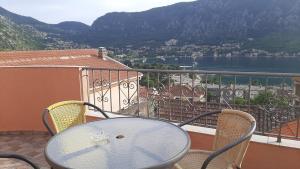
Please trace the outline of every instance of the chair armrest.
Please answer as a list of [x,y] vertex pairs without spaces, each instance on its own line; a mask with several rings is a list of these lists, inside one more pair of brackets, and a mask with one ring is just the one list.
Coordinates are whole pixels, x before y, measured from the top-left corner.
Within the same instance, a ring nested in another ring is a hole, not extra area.
[[54,136],[55,134],[55,132],[51,129],[49,124],[48,121],[49,110],[47,109],[46,108],[43,112],[42,118],[44,126],[46,127],[51,136]]
[[176,163],[173,168],[174,169],[183,169],[181,166]]
[[202,169],[206,169],[208,165],[210,162],[211,161],[216,157],[229,150],[237,145],[250,138],[254,132],[256,127],[256,122],[253,122],[251,125],[251,127],[246,135],[242,136],[241,138],[237,140],[232,143],[228,144],[220,149],[215,151],[211,154],[208,157],[204,162],[201,168]]
[[29,164],[35,169],[39,169],[41,167],[37,167],[39,166],[37,165],[24,156],[18,154],[8,153],[0,153],[0,158],[12,158],[24,161]]
[[87,102],[83,102],[85,103],[83,104],[94,108],[98,111],[106,118],[110,118],[104,111],[95,105],[92,104]]
[[203,117],[215,114],[221,113],[221,111],[217,111],[213,112],[209,112],[201,114],[191,119],[186,121],[179,124],[177,125],[180,127],[181,127],[190,123]]

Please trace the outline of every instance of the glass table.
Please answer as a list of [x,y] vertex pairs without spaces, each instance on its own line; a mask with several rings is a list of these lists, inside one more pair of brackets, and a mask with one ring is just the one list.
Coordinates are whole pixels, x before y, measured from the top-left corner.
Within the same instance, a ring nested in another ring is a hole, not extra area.
[[182,158],[188,151],[190,147],[190,138],[187,132],[177,126],[170,123],[156,120],[139,118],[113,118],[84,124],[69,128],[59,133],[50,139],[46,147],[45,152],[46,159],[50,165],[54,168],[98,169],[129,169],[152,168],[158,169],[161,168],[172,168],[174,164]]

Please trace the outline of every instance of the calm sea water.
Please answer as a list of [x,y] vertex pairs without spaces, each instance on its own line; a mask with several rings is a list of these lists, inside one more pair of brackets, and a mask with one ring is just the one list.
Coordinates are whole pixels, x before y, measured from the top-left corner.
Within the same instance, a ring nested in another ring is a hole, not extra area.
[[[243,57],[230,57],[232,58],[220,57],[215,58],[213,57],[206,57],[198,58],[195,60],[191,57],[181,57],[177,58],[171,57],[167,57],[163,60],[155,58],[147,60],[147,63],[158,63],[173,64],[181,66],[193,66],[187,69],[209,70],[216,71],[228,71],[251,72],[262,72],[285,73],[300,73],[300,58],[294,57],[285,58],[273,57],[266,58],[266,57],[255,58]],[[260,84],[278,85],[282,83],[292,84],[291,78],[285,77],[268,77],[268,78],[256,76],[251,77],[252,82],[255,81]],[[238,76],[237,79],[237,83],[244,84],[249,84],[249,76]],[[226,76],[222,78],[222,83],[226,83],[234,80],[234,77]]]
[[[198,58],[194,60],[190,57],[185,57],[175,58],[169,57],[164,60],[159,62],[164,62],[170,64],[174,64],[182,66],[193,66],[194,64],[194,69],[207,70],[224,71],[231,71],[254,72],[268,72],[291,73],[300,73],[300,58],[294,57],[285,58],[275,57],[267,57],[269,58],[263,57],[254,58],[244,57],[230,57],[232,58],[220,57],[215,58],[213,57],[206,57]],[[157,63],[157,60],[149,60],[149,62],[153,62],[153,61]]]

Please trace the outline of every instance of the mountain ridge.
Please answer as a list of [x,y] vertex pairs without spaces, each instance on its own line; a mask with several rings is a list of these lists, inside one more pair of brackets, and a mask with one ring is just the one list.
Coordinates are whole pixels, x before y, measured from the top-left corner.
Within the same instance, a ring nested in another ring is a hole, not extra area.
[[0,7],[0,15],[7,17],[16,24],[30,26],[38,31],[46,34],[48,39],[69,43],[69,47],[96,47],[100,46],[123,47],[128,45],[133,46],[159,46],[171,39],[175,39],[178,41],[177,45],[195,44],[206,45],[212,45],[226,43],[240,43],[243,48],[257,48],[272,51],[300,52],[300,0],[260,0],[199,0],[190,2],[183,2],[167,6],[155,8],[140,12],[116,12],[108,13],[96,19],[91,26],[78,22],[67,21],[57,24],[49,24],[42,22],[30,17],[21,16],[10,12]]
[[277,0],[200,0],[196,1],[176,4],[165,7],[155,8],[147,11],[136,13],[110,13],[98,18],[92,25],[93,32],[99,41],[93,43],[107,43],[108,39],[118,40],[122,43],[137,43],[154,40],[157,43],[162,43],[170,39],[177,39],[183,44],[193,43],[200,44],[212,44],[229,42],[234,41],[247,41],[248,38],[264,38],[269,36],[274,33],[294,32],[299,35],[300,25],[300,4],[299,0],[288,0],[284,2]]
[[[84,47],[88,45],[82,45],[76,42],[73,38],[73,36],[82,31],[89,28],[88,26],[82,23],[74,22],[64,22],[57,24],[48,24],[27,16],[22,16],[11,12],[1,7],[0,8],[0,16],[2,16],[0,19],[0,27],[2,27],[2,31],[4,35],[11,29],[14,29],[14,34],[9,35],[8,38],[3,39],[0,43],[3,44],[2,50],[20,50],[43,49],[54,49],[69,48]],[[16,45],[16,42],[20,42],[20,44],[26,45],[23,48],[22,45]],[[70,30],[70,25],[72,26],[76,25],[77,26]],[[27,36],[20,36],[22,32]],[[36,37],[32,37],[38,34],[42,36]],[[4,25],[6,25],[7,29],[4,29]],[[24,42],[30,42],[28,45]],[[29,44],[37,44],[31,46]],[[28,31],[32,30],[33,32]],[[15,36],[15,38],[11,37]]]

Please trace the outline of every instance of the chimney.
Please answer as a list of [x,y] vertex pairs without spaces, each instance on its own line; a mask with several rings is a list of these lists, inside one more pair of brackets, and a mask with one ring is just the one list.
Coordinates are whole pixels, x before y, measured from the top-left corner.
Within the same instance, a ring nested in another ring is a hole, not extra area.
[[107,53],[108,53],[105,47],[99,47],[98,50],[98,58],[103,59],[105,60],[106,58],[104,57],[107,57]]

